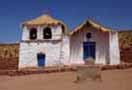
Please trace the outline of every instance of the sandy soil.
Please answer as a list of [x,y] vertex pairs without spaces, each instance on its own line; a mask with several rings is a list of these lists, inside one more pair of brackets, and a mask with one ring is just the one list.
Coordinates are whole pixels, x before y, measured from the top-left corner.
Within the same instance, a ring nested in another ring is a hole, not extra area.
[[128,69],[126,70],[115,70],[103,71],[102,73],[102,77],[103,81],[102,82],[96,81],[87,80],[87,81],[77,84],[75,83],[74,82],[76,78],[75,76],[76,76],[75,72],[67,72],[59,73],[41,74],[32,75],[22,76],[17,76],[13,77],[5,76],[0,76],[0,90],[132,90],[132,69]]

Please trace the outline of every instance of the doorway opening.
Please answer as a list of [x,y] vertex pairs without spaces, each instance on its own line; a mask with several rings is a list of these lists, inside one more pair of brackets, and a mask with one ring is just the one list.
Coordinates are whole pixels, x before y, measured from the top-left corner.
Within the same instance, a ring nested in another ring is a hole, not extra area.
[[37,54],[38,66],[40,67],[44,67],[45,65],[45,54],[41,53]]
[[95,42],[87,41],[88,42],[83,42],[83,59],[85,60],[89,58],[93,58],[95,61],[96,55],[96,43]]

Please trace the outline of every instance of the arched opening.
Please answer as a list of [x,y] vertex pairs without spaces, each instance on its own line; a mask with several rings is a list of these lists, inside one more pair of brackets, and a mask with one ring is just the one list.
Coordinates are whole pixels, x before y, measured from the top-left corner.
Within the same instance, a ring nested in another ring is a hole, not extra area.
[[51,28],[47,27],[43,29],[43,38],[46,39],[51,39],[52,37],[52,33]]
[[45,54],[41,53],[39,53],[38,52],[37,57],[38,66],[41,67],[45,66]]
[[37,38],[37,29],[35,28],[31,28],[30,31],[30,39],[33,40]]
[[66,26],[62,25],[61,24],[62,32],[65,33],[65,27]]
[[96,42],[88,41],[84,42],[83,43],[83,59],[86,60],[90,58],[93,58],[95,61],[96,57]]
[[87,33],[86,36],[87,40],[88,39],[92,38],[92,34],[91,33]]

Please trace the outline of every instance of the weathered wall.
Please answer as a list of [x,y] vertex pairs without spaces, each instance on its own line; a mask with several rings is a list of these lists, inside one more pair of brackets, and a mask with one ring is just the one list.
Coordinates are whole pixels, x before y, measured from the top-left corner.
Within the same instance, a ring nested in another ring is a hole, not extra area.
[[[31,27],[23,27],[22,42],[20,44],[19,62],[19,68],[28,67],[35,67],[39,66],[36,64],[38,64],[37,59],[37,54],[40,53],[44,53],[46,57],[45,58],[45,66],[51,66],[61,64],[66,64],[64,63],[68,62],[69,58],[69,38],[67,37],[63,37],[64,33],[61,31],[63,31],[61,25],[53,26],[43,25],[45,26],[39,26],[35,27],[37,28],[37,39],[35,40],[29,40],[29,34],[30,28],[33,28]],[[47,40],[48,39],[43,39],[43,29],[47,27],[47,26],[51,28],[52,34],[52,38]]]
[[125,63],[132,63],[132,46],[129,48],[125,48],[127,49],[121,48],[120,54],[121,52],[121,61]]
[[18,67],[18,63],[19,49],[19,44],[0,44],[0,69],[4,70],[7,69],[17,69]]
[[109,42],[109,47],[110,59],[110,63],[108,64],[113,65],[120,64],[120,52],[119,48],[120,50],[119,45],[118,32],[112,31],[108,34],[110,34],[109,37],[110,35]]
[[20,68],[27,67],[36,67],[38,66],[37,61],[37,54],[40,53],[44,53],[46,57],[45,58],[45,62],[46,66],[50,66],[54,64],[54,65],[60,63],[59,59],[60,53],[60,49],[61,43],[60,41],[52,43],[54,42],[50,41],[47,41],[49,42],[42,42],[44,43],[40,42],[29,42],[31,43],[21,42],[20,45],[19,62],[19,66]]
[[83,30],[80,30],[82,31],[75,34],[76,35],[71,36],[70,43],[70,59],[71,63],[75,64],[79,64],[84,63],[83,58],[83,42],[86,41],[86,36],[87,32],[91,32],[92,36],[91,41],[95,41],[96,43],[96,58],[95,63],[100,64],[104,64],[109,63],[109,33],[105,32],[101,32],[101,31],[94,29],[96,28],[90,27],[85,26],[84,28],[83,26]]
[[69,59],[70,55],[70,44],[69,37],[68,36],[64,36],[63,41],[61,44],[62,44],[61,56],[61,60],[64,65],[69,65],[70,63],[70,59],[69,61],[70,57]]
[[[28,42],[30,43],[25,42],[21,42],[20,45],[19,61],[19,66],[20,68],[29,67],[38,67],[37,60],[37,54],[40,53],[44,53],[46,57],[45,58],[45,66],[52,66],[62,64],[69,64],[67,63],[69,59],[69,43],[66,44],[67,41],[68,43],[69,39],[67,38],[62,39],[64,40],[64,42],[62,41],[49,41],[51,40],[47,41],[39,42],[40,41],[36,42]],[[62,52],[62,57],[60,57],[61,55]]]

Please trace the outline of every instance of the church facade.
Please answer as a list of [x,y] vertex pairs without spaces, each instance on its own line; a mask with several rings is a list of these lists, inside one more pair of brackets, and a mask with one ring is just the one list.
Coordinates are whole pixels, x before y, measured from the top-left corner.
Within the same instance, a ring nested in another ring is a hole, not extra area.
[[19,61],[19,66],[20,68],[27,67],[33,67],[52,66],[62,64],[67,64],[67,63],[69,59],[69,45],[68,40],[69,40],[67,36],[65,36],[66,28],[62,21],[56,20],[47,15],[44,15],[32,20],[24,22],[22,26],[22,39],[20,43]]
[[84,64],[85,60],[89,58],[93,58],[94,59],[96,64],[119,64],[120,62],[120,57],[118,39],[118,34],[116,31],[105,28],[95,23],[90,20],[87,20],[79,26],[74,30],[72,30],[67,36],[67,28],[65,24],[61,21],[55,19],[50,16],[46,15],[42,15],[42,16],[36,18],[32,20],[27,21],[22,24],[22,36],[20,44],[19,55],[19,68],[32,67],[44,67],[48,66],[65,65],[80,64]]

